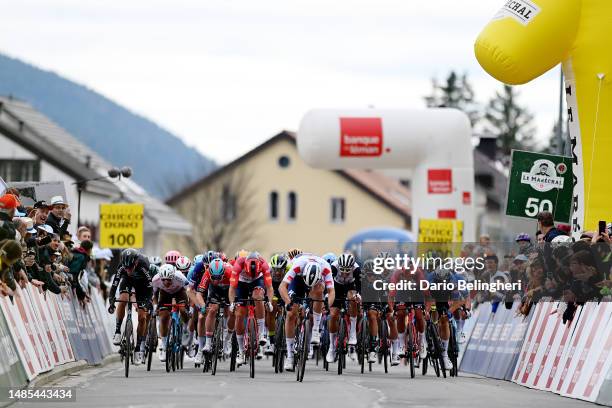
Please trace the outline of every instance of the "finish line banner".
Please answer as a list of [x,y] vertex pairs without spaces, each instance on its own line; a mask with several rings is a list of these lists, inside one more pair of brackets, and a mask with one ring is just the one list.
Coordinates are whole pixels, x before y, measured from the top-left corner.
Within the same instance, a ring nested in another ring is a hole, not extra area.
[[99,223],[100,233],[100,247],[107,248],[117,248],[117,249],[129,247],[136,248],[143,248],[144,244],[144,204],[139,204],[135,203],[127,204],[122,203],[120,204],[100,204],[100,219]]

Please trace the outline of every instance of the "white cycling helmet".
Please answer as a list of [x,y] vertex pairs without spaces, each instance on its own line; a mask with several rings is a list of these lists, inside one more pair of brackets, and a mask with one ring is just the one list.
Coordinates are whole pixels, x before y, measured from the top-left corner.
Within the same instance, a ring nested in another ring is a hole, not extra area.
[[309,262],[305,267],[302,275],[305,284],[310,288],[314,286],[322,280],[322,271],[321,267],[318,263],[314,262]]
[[161,266],[162,262],[162,259],[158,256],[151,256],[149,259],[150,264],[152,264],[158,266],[158,267]]
[[191,260],[186,256],[180,256],[176,261],[175,265],[177,270],[183,272],[183,271],[187,271],[191,266]]
[[559,235],[552,239],[551,243],[556,244],[560,244],[571,243],[574,241],[573,240],[570,236],[564,235]]
[[173,279],[175,275],[176,271],[175,267],[173,265],[169,264],[165,264],[161,266],[159,270],[159,274],[161,279]]

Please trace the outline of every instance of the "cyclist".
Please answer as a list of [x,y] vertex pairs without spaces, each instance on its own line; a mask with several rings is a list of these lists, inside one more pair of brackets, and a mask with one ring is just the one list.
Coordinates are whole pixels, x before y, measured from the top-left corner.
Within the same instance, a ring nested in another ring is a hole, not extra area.
[[[116,308],[116,330],[113,339],[113,344],[118,345],[121,343],[121,327],[125,314],[128,297],[128,287],[134,289],[136,302],[138,309],[138,322],[136,352],[134,359],[135,364],[140,364],[143,358],[149,313],[152,307],[151,301],[152,291],[150,270],[148,258],[138,252],[136,249],[128,248],[121,253],[121,265],[114,277],[110,291],[109,302],[109,313],[113,314]],[[115,308],[115,297],[118,286],[120,294],[119,300],[122,302]]]
[[[350,323],[348,344],[354,347],[357,343],[357,338],[356,331],[358,310],[357,295],[360,289],[360,268],[352,254],[343,252],[331,266],[334,281],[335,295],[335,299],[330,308],[330,313],[328,326],[330,341],[330,346],[326,358],[329,363],[334,363],[336,352],[336,344],[340,315],[340,310],[344,305],[345,300],[349,300],[349,309]],[[370,319],[370,330],[374,327]]]
[[[200,256],[194,257],[194,262],[188,273],[187,278],[189,282],[187,293],[190,301],[190,305],[197,305],[198,301],[196,295],[197,287],[201,281],[210,262],[213,259],[214,251],[207,251]],[[189,327],[190,333],[197,333],[198,340],[199,338],[205,339],[205,315],[200,312],[200,308],[194,306],[192,315],[189,322]]]
[[287,253],[289,260],[292,261],[296,258],[303,254],[303,252],[302,250],[297,248],[290,249]]
[[[453,366],[448,354],[448,346],[450,337],[449,314],[449,301],[452,299],[453,291],[445,290],[429,290],[431,296],[436,303],[431,305],[431,318],[438,321],[439,336],[442,344],[442,357],[444,361],[445,368],[449,369]],[[453,283],[456,288],[459,280],[456,275],[450,270],[443,268],[439,268],[427,274],[427,280],[431,283],[439,284],[444,282]]]
[[[245,319],[247,314],[246,301],[250,299],[256,300],[255,305],[255,314],[259,335],[259,344],[263,346],[267,342],[264,331],[265,324],[264,303],[264,289],[268,299],[272,299],[273,295],[272,281],[268,264],[257,252],[253,252],[246,257],[240,257],[236,259],[233,268],[228,297],[230,302],[230,312],[235,312],[236,306],[240,306],[236,312],[236,332],[239,349],[237,360],[237,365],[245,364],[244,345]],[[266,305],[270,312],[272,309],[272,305],[269,300]]]
[[331,265],[337,260],[337,255],[332,252],[328,252],[321,257]]
[[[199,347],[199,351],[195,360],[195,364],[202,364],[203,360],[204,354],[211,351],[216,316],[219,306],[229,304],[229,289],[232,273],[232,268],[230,264],[224,262],[219,258],[215,258],[209,265],[198,287],[196,296],[198,306],[203,316],[206,310],[205,337],[198,337]],[[226,306],[225,315],[227,329],[224,329],[224,352],[226,355],[231,353],[231,340],[234,330],[235,320],[233,315]]]
[[308,296],[313,300],[320,300],[313,303],[313,327],[311,337],[311,343],[316,345],[320,343],[320,325],[323,306],[322,302],[324,289],[328,290],[328,302],[333,303],[335,299],[334,284],[330,265],[323,258],[310,254],[302,254],[293,260],[291,268],[286,274],[279,287],[279,292],[286,305],[287,317],[285,324],[285,329],[287,349],[287,358],[285,362],[285,370],[293,371],[293,348],[299,310],[299,306],[292,303],[292,298],[304,298]]
[[[158,307],[160,319],[159,331],[162,342],[159,352],[159,357],[160,361],[165,362],[165,353],[168,343],[168,335],[170,324],[170,308],[173,300],[178,304],[186,305],[188,300],[186,293],[186,288],[188,281],[182,273],[178,273],[173,265],[169,264],[162,265],[158,274],[153,277],[152,285],[155,291],[154,300]],[[183,323],[187,322],[188,318],[187,309],[181,308],[180,313]]]
[[149,259],[149,263],[158,267],[160,267],[162,264],[162,259],[158,256],[151,256]]
[[[395,312],[395,318],[390,321],[390,338],[395,338],[397,332],[398,343],[392,341],[392,346],[398,358],[405,356],[406,336],[406,320],[407,316],[406,312],[408,308],[414,308],[415,326],[420,347],[419,355],[421,359],[427,358],[427,343],[425,335],[425,326],[424,303],[420,290],[409,294],[407,298],[398,295],[397,290],[389,290],[388,299],[389,313]],[[393,272],[389,278],[389,283],[396,284],[402,281],[415,282],[417,288],[420,288],[420,281],[426,279],[423,271],[420,267],[413,270],[413,267],[409,265],[406,269],[402,268]],[[397,358],[392,357],[392,361]],[[418,366],[418,358],[416,362]]]
[[272,281],[272,285],[274,292],[274,296],[272,300],[273,310],[274,311],[266,313],[266,324],[269,336],[269,343],[266,348],[265,353],[269,355],[274,354],[274,349],[276,318],[279,308],[279,301],[283,302],[279,292],[279,288],[284,276],[289,269],[290,265],[285,254],[279,253],[272,256],[270,260],[270,265]]
[[175,250],[170,250],[165,254],[164,259],[164,263],[168,264],[175,265],[176,261],[180,256],[181,258],[181,254],[179,251]]
[[[191,355],[192,350],[190,346],[192,344],[194,336],[194,326],[195,326],[192,322],[195,318],[190,317],[190,321],[186,323],[183,329],[183,335],[182,344],[187,350],[189,355]],[[191,267],[191,260],[187,256],[181,255],[175,262],[176,271],[181,273],[185,277],[187,276]]]

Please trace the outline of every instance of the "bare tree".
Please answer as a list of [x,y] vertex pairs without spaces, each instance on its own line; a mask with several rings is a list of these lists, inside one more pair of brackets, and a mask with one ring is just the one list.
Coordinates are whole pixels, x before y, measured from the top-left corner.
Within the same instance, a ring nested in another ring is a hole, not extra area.
[[193,253],[200,253],[206,249],[230,251],[234,251],[242,247],[250,247],[256,239],[257,218],[253,211],[254,205],[253,201],[254,189],[250,183],[251,177],[243,171],[235,170],[221,181],[212,184],[195,193],[195,197],[191,199],[191,204],[188,208],[189,213],[182,215],[191,221],[194,229],[193,233],[187,240]]

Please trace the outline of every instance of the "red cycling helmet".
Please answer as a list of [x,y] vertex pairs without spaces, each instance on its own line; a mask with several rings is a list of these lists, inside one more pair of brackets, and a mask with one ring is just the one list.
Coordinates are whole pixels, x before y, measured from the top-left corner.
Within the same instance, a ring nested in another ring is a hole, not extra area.
[[170,264],[174,265],[179,257],[181,257],[181,253],[179,251],[175,250],[169,250],[165,255],[164,259],[166,264]]
[[252,253],[246,258],[245,263],[244,269],[249,273],[251,277],[255,278],[259,273],[261,265],[258,254],[254,253]]

